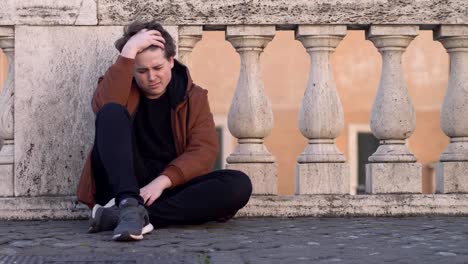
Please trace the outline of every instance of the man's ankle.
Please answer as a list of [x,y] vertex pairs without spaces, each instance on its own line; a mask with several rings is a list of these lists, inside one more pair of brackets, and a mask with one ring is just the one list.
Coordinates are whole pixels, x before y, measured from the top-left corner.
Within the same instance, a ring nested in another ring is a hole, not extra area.
[[136,201],[139,205],[144,205],[144,201],[142,197],[139,195],[131,193],[125,193],[116,196],[116,204],[119,208],[121,204],[124,200],[126,200],[131,199]]

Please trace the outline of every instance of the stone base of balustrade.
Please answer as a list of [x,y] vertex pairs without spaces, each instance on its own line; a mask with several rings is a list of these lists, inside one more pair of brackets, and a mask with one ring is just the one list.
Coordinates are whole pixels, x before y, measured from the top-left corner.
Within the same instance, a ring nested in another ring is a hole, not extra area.
[[[13,164],[0,164],[0,197],[12,196],[14,193],[13,178],[14,180],[14,168]],[[0,150],[0,154],[1,156],[1,152]]]
[[436,167],[436,193],[468,193],[468,162],[439,162]]
[[[434,194],[430,195],[414,194],[384,194],[380,195],[298,195],[290,196],[256,195],[252,196],[248,204],[237,213],[236,217],[299,217],[303,216],[324,217],[351,217],[380,216],[384,217],[393,216],[468,216],[468,194]],[[55,197],[32,197],[0,198],[0,220],[7,220],[83,219],[89,216],[89,209],[76,201],[76,197],[70,196],[59,196]]]
[[422,165],[419,163],[370,163],[366,165],[366,193],[379,194],[402,193],[422,193]]
[[383,217],[404,216],[468,216],[468,194],[432,194],[428,195],[418,194],[382,194],[378,195],[308,195],[286,196],[253,196],[247,205],[238,212],[237,216],[250,217],[299,217],[303,216],[324,217],[358,217],[379,216]]
[[238,170],[243,172],[248,175],[251,180],[253,188],[253,194],[260,194],[264,195],[277,194],[277,163],[234,163],[232,164],[226,164],[226,169]]
[[83,219],[88,217],[90,211],[88,207],[78,202],[75,196],[55,196],[51,197],[47,196],[41,197],[0,197],[0,219],[5,220],[31,220],[54,219]]
[[296,165],[296,171],[295,175],[296,181],[296,194],[345,194],[350,192],[350,174],[349,165],[346,163],[306,163],[300,164],[300,163]]

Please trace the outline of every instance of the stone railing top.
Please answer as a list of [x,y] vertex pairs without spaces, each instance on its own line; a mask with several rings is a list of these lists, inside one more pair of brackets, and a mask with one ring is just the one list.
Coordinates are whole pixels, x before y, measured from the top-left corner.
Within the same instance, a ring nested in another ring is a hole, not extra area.
[[229,0],[223,1],[213,0],[81,0],[1,0],[0,7],[0,25],[124,25],[136,19],[158,19],[161,23],[169,25],[205,25],[214,29],[220,25],[258,24],[279,25],[285,28],[299,24],[344,24],[354,26],[358,28],[371,24],[413,24],[422,25],[429,28],[436,24],[468,24],[468,1],[464,0],[294,0]]

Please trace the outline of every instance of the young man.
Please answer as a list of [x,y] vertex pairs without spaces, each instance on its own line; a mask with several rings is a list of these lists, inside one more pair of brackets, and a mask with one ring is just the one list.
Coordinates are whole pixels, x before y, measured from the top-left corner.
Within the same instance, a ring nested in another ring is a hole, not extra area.
[[115,45],[120,54],[116,61],[99,80],[92,102],[93,111],[97,114],[94,146],[86,161],[78,188],[78,199],[93,209],[90,219],[90,232],[114,230],[113,239],[118,241],[139,240],[154,228],[172,224],[195,224],[215,220],[227,220],[248,202],[252,189],[248,176],[239,171],[227,170],[211,171],[218,152],[218,139],[207,97],[207,91],[194,84],[186,67],[174,59],[176,49],[173,39],[161,25],[153,22],[135,22],[126,27],[123,37],[116,41]]

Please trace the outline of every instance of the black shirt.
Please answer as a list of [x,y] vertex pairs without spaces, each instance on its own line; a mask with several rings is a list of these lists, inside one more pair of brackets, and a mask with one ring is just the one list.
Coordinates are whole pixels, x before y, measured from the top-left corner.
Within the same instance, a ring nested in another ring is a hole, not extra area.
[[138,108],[133,123],[133,129],[139,155],[147,171],[152,179],[147,180],[151,180],[158,176],[169,162],[176,158],[176,153],[175,146],[171,124],[171,110],[168,92],[166,91],[162,96],[156,99],[149,99],[141,92]]

